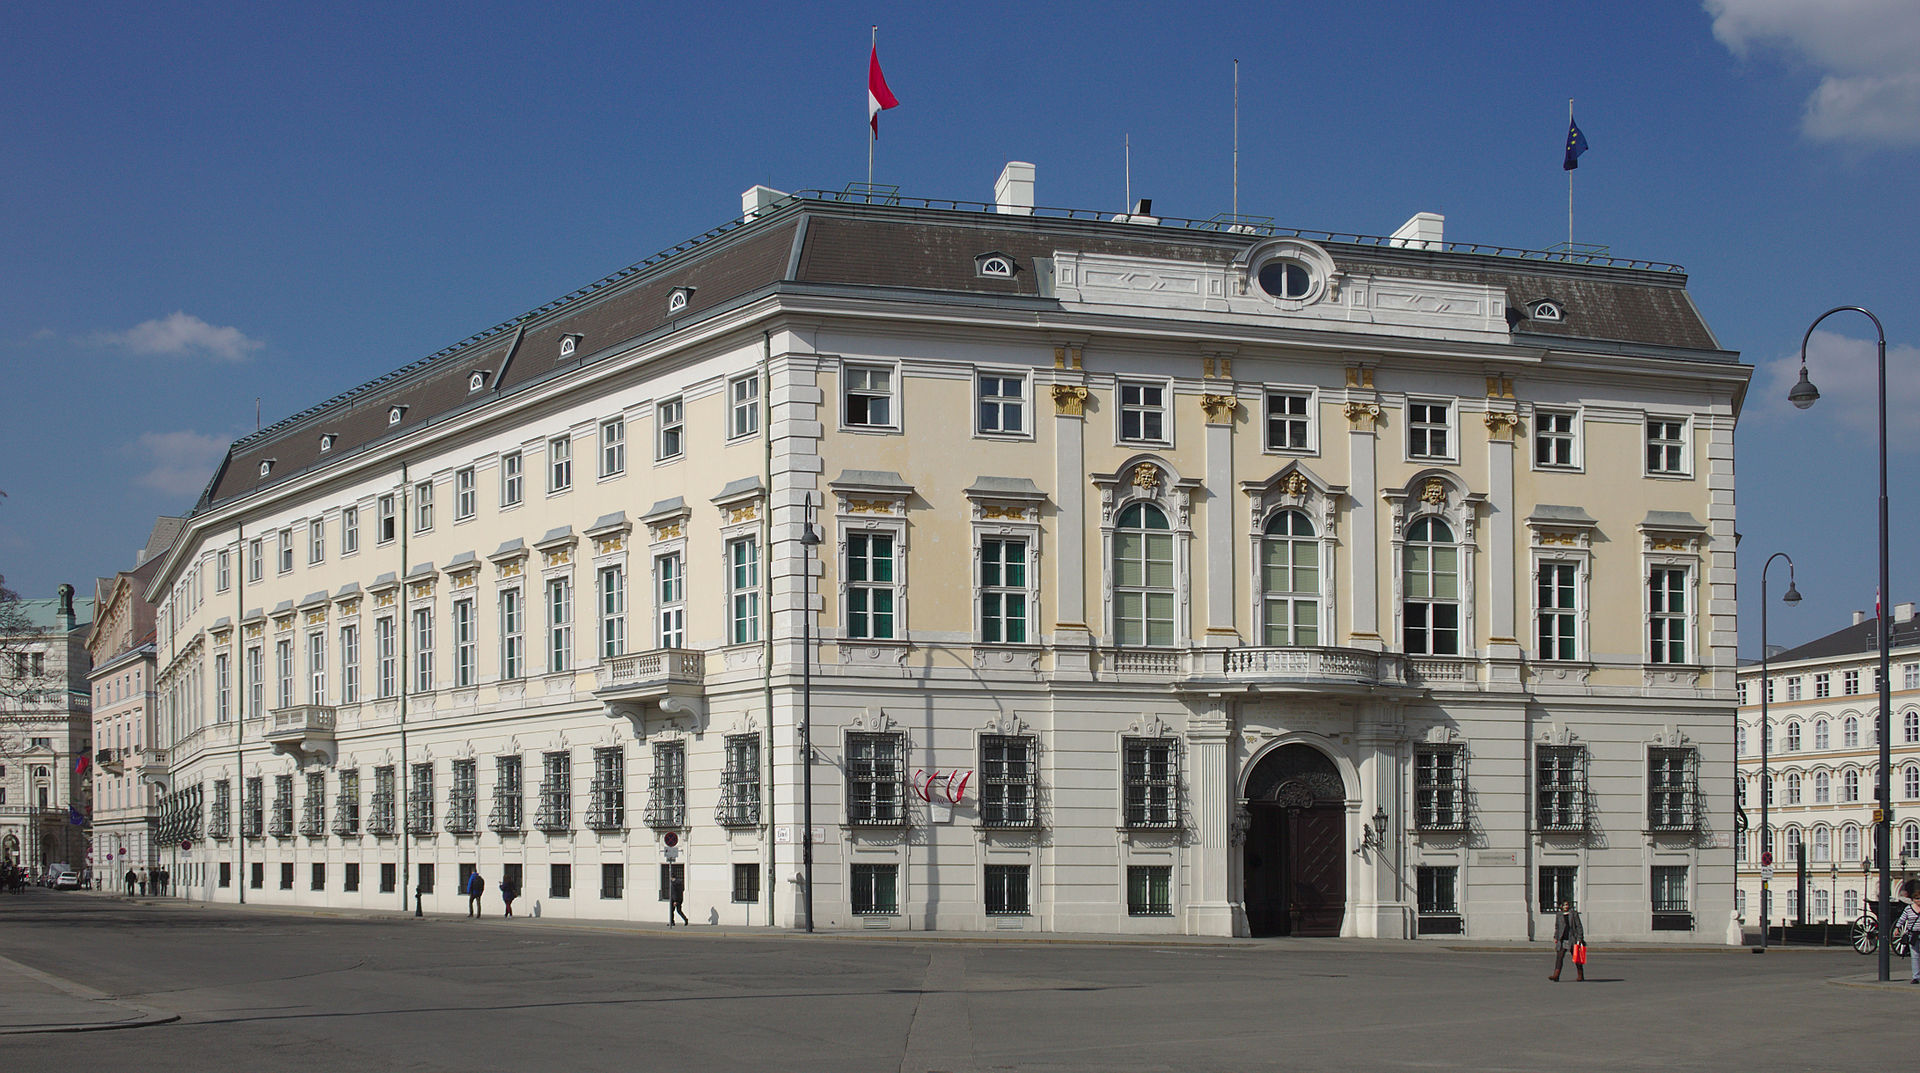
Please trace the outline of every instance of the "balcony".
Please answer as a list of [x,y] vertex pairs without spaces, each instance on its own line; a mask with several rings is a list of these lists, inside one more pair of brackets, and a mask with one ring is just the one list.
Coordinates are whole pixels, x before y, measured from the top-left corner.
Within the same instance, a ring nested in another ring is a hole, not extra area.
[[95,765],[103,772],[110,775],[118,776],[125,774],[125,750],[101,749],[95,755]]
[[167,750],[148,747],[140,749],[124,750],[126,770],[144,784],[149,783],[163,790],[167,789],[170,770],[170,758]]
[[262,734],[278,753],[291,756],[302,766],[313,760],[331,763],[336,753],[335,731],[336,715],[334,707],[319,705],[303,705],[271,711]]
[[[1363,649],[1332,647],[1245,647],[1237,648],[1141,648],[1100,650],[1098,665],[1102,673],[1119,678],[1153,678],[1173,685],[1217,689],[1224,685],[1251,691],[1371,691],[1381,687],[1406,688],[1414,684],[1406,656]],[[1464,674],[1465,664],[1441,660],[1454,677]]]
[[601,665],[595,697],[603,703],[610,718],[624,718],[632,722],[636,737],[645,738],[644,721],[650,710],[657,712],[655,718],[676,714],[689,715],[698,724],[705,722],[704,692],[705,657],[702,651],[683,649],[656,649],[645,652],[609,658]]

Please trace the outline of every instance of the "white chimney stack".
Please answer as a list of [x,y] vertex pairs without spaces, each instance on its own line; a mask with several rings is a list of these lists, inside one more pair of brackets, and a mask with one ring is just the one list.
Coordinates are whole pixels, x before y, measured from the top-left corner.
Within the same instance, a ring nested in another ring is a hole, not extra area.
[[1034,186],[1036,169],[1033,163],[1014,161],[1007,163],[995,183],[995,211],[1001,214],[1032,215],[1035,204]]
[[1915,615],[1915,602],[1904,602],[1893,605],[1893,620],[1897,623],[1902,623],[1912,621]]
[[1422,211],[1412,217],[1390,236],[1393,246],[1403,248],[1440,249],[1443,243],[1444,215]]
[[774,205],[789,195],[762,185],[756,185],[743,192],[741,197],[743,218],[750,221],[767,211]]
[[1866,612],[1859,610],[1852,611],[1852,624],[1857,626],[1865,621],[1866,617]]

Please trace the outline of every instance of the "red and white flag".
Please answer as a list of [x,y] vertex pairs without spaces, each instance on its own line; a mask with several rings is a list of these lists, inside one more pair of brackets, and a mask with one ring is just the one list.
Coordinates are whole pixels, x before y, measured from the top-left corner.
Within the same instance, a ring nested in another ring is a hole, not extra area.
[[878,116],[881,111],[896,107],[899,103],[888,87],[878,60],[876,44],[870,55],[869,84],[869,107],[872,136],[877,139],[878,127]]

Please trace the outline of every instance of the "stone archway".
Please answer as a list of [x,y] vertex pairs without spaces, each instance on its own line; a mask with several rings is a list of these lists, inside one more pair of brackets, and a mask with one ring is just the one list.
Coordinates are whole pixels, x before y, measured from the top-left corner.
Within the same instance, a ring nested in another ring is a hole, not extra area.
[[1244,848],[1242,896],[1251,935],[1336,936],[1341,933],[1346,900],[1345,785],[1332,758],[1311,744],[1297,743],[1280,746],[1261,759],[1248,777],[1245,798],[1249,825]]

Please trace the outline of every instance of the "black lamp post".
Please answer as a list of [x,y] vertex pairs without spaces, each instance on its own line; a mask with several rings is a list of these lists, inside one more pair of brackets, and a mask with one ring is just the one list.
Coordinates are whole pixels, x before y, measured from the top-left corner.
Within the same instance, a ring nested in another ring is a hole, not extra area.
[[1811,406],[1821,396],[1808,377],[1806,362],[1808,341],[1819,324],[1833,314],[1851,310],[1865,315],[1874,323],[1878,340],[1877,353],[1878,451],[1879,472],[1878,499],[1878,587],[1877,627],[1879,679],[1879,710],[1877,720],[1880,750],[1878,781],[1878,822],[1875,826],[1875,855],[1879,862],[1880,889],[1876,909],[1880,932],[1878,947],[1878,979],[1883,982],[1890,980],[1890,951],[1892,936],[1891,883],[1890,704],[1890,626],[1887,607],[1891,597],[1889,571],[1889,529],[1886,346],[1883,326],[1872,312],[1858,305],[1832,308],[1812,322],[1803,337],[1800,377],[1788,394],[1789,401],[1802,410]]
[[1776,552],[1766,560],[1762,571],[1761,639],[1762,645],[1760,695],[1762,717],[1760,727],[1762,762],[1761,810],[1762,814],[1761,856],[1762,872],[1760,895],[1762,927],[1759,951],[1763,952],[1768,948],[1770,923],[1770,871],[1772,864],[1772,835],[1770,825],[1770,800],[1772,793],[1770,766],[1770,720],[1769,711],[1771,684],[1768,668],[1769,662],[1767,576],[1773,560],[1784,558],[1788,563],[1790,575],[1789,588],[1782,598],[1785,604],[1797,604],[1802,598],[1794,584],[1794,563],[1786,552]]
[[802,547],[803,597],[801,612],[803,626],[802,708],[799,732],[803,787],[802,880],[802,906],[805,919],[805,931],[814,932],[813,891],[814,887],[812,823],[812,754],[810,736],[812,639],[811,579],[813,551],[822,541],[814,525],[814,503],[810,492],[806,499],[803,532],[800,539]]

